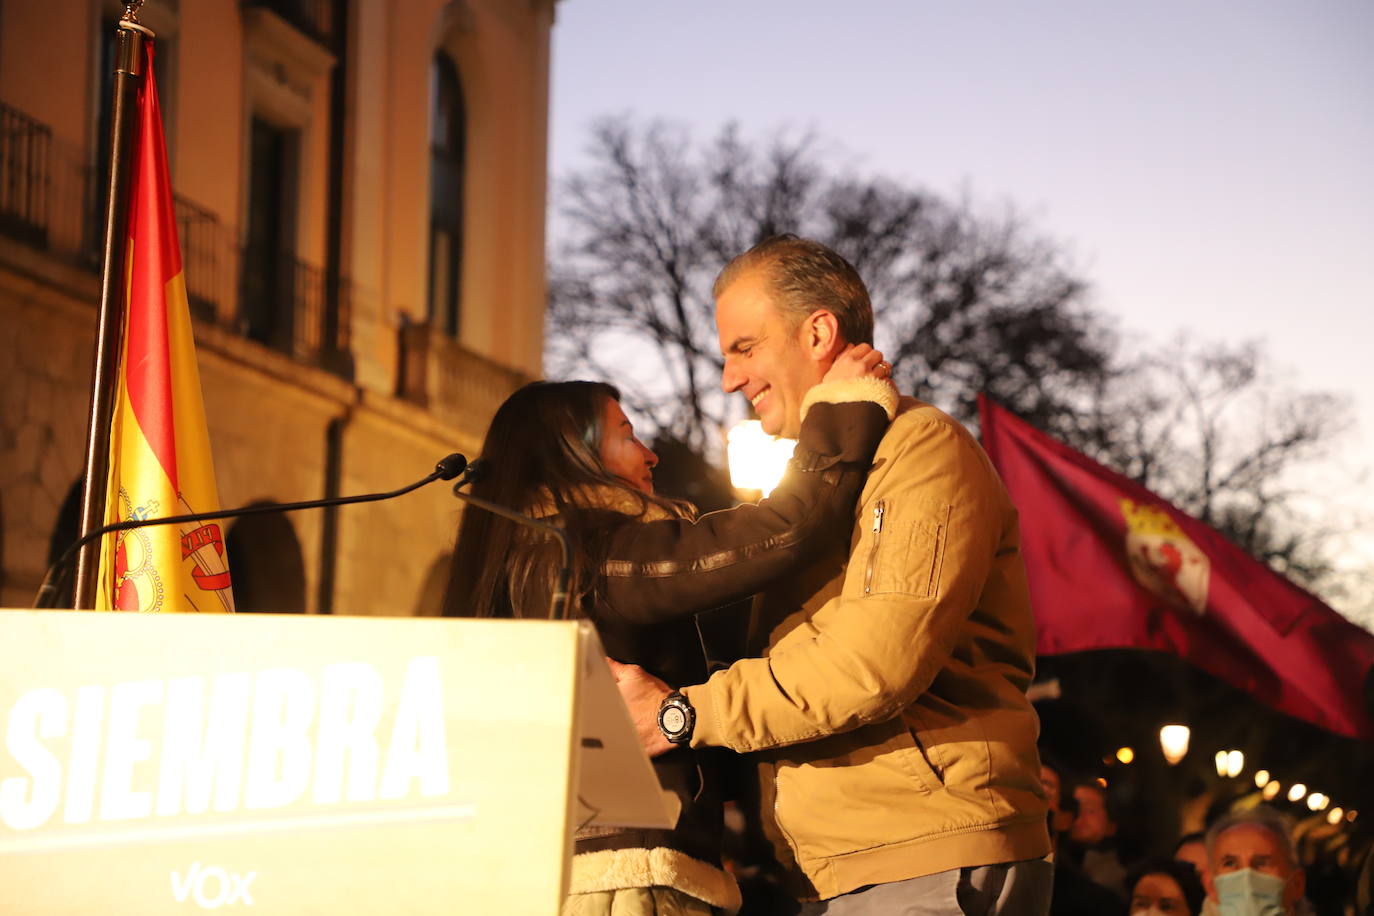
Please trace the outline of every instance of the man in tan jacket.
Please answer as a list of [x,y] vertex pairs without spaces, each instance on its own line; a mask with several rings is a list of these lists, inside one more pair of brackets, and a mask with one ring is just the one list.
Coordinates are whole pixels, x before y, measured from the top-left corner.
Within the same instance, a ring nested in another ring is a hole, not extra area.
[[[961,425],[934,407],[905,396],[876,456],[859,501],[849,542],[790,580],[778,582],[755,600],[753,630],[760,657],[743,659],[701,684],[670,687],[631,665],[614,668],[648,753],[660,754],[677,745],[718,746],[751,755],[758,765],[765,826],[808,914],[1047,914],[1051,883],[1045,799],[1035,744],[1039,723],[1024,693],[1032,678],[1035,642],[1014,506],[981,447]],[[847,343],[873,342],[869,295],[851,264],[819,243],[782,235],[761,243],[728,264],[714,285],[725,390],[748,396],[767,432],[795,438],[806,409],[805,395]]]

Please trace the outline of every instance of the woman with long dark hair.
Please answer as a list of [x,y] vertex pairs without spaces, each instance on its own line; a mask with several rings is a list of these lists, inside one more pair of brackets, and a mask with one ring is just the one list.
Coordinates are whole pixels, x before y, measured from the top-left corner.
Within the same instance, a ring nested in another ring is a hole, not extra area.
[[[896,406],[895,392],[886,381],[880,353],[860,344],[839,357],[823,382],[812,388],[791,469],[768,500],[698,517],[690,505],[654,494],[652,472],[657,457],[635,437],[613,386],[598,382],[535,382],[516,391],[496,412],[480,454],[487,469],[472,487],[473,495],[555,522],[567,531],[573,550],[568,615],[591,619],[609,656],[640,665],[670,683],[694,683],[706,678],[706,663],[693,615],[746,597],[780,575],[799,569],[834,538],[848,538],[853,509],[875,449]],[[722,797],[716,769],[708,756],[683,746],[652,761],[663,785],[678,794],[684,809],[674,830],[592,828],[578,832],[566,914],[705,914],[738,909],[739,889],[721,867]],[[444,607],[447,616],[545,617],[562,554],[552,536],[469,506],[463,513]]]

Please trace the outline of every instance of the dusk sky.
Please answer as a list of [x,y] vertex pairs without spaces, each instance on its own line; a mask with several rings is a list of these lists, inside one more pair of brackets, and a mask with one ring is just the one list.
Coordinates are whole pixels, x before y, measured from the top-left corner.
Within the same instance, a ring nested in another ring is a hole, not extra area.
[[[1113,318],[1122,336],[1162,344],[1180,333],[1198,342],[1258,339],[1295,388],[1348,394],[1359,426],[1341,441],[1340,455],[1321,467],[1319,489],[1345,510],[1361,505],[1374,519],[1374,481],[1357,475],[1374,464],[1374,38],[1374,3],[1363,0],[1129,3],[995,0],[819,3],[808,0],[705,0],[685,5],[623,0],[564,0],[557,5],[552,72],[551,171],[555,181],[577,166],[594,119],[611,113],[677,121],[703,141],[733,119],[748,137],[766,139],[780,129],[814,133],[835,166],[884,176],[954,198],[966,195],[991,214],[1008,204],[1069,254],[1071,266],[1092,285],[1091,307]],[[1347,562],[1374,565],[1374,539],[1354,531],[1346,543]]]

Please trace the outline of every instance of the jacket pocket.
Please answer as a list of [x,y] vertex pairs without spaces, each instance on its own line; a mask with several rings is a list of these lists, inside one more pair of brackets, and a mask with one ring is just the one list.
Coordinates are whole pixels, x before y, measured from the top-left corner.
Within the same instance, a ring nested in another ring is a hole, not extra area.
[[902,716],[811,742],[804,760],[780,759],[774,773],[773,819],[779,836],[791,847],[800,863],[809,871],[807,863],[936,832],[944,822],[943,805],[931,797],[944,789],[942,778],[930,764]]
[[878,500],[871,511],[871,525],[868,558],[864,575],[863,594],[901,593],[921,598],[935,598],[939,593],[943,561],[952,507],[945,505],[931,507],[896,505],[886,500]]
[[913,733],[900,716],[894,721],[898,729],[892,740],[897,758],[911,778],[926,792],[937,792],[944,788],[943,778],[930,761],[928,756],[917,735]]

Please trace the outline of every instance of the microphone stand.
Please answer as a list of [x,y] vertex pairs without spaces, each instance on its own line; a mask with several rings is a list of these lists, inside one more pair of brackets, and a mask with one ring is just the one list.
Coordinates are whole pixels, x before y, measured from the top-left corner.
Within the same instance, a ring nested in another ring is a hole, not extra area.
[[562,560],[551,596],[548,616],[550,620],[565,620],[571,562],[570,544],[566,531],[560,526],[529,517],[503,506],[461,491],[460,487],[482,473],[482,461],[473,461],[464,478],[454,485],[453,492],[455,496],[480,508],[519,524],[545,531],[554,535],[560,546]]
[[403,495],[438,479],[449,480],[464,475],[454,487],[465,484],[475,472],[464,455],[453,453],[440,460],[433,471],[425,477],[406,486],[386,492],[294,502],[248,506],[212,512],[185,514],[158,518],[134,519],[102,526],[94,529],[70,545],[62,555],[50,566],[38,591],[33,607],[37,609],[51,608],[57,594],[58,584],[56,574],[66,566],[77,551],[90,542],[106,534],[148,526],[201,521],[384,500]]

